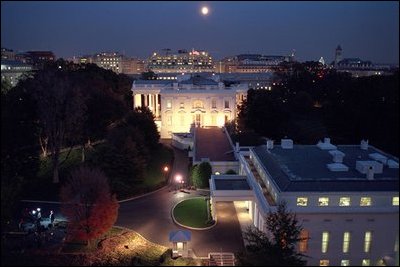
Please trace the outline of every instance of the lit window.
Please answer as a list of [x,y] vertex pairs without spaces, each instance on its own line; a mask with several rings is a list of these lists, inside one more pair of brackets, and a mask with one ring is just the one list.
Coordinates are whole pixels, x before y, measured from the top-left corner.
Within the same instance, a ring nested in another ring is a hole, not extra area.
[[229,100],[225,100],[224,105],[225,108],[229,108]]
[[326,253],[328,249],[329,237],[329,232],[326,232],[326,231],[322,233],[322,253]]
[[303,229],[300,233],[299,250],[302,253],[306,253],[308,248],[309,233],[308,231]]
[[360,206],[371,206],[371,197],[361,197],[360,202]]
[[350,261],[348,260],[341,260],[341,266],[349,266],[350,265]]
[[193,102],[193,108],[203,108],[204,107],[203,102],[204,101],[197,100]]
[[307,206],[308,198],[306,197],[298,197],[297,200],[297,206]]
[[185,116],[186,115],[182,114],[180,116],[180,125],[183,126],[185,125]]
[[370,259],[363,259],[362,262],[362,266],[370,266]]
[[349,252],[350,238],[350,232],[346,232],[344,233],[343,242],[343,253],[347,253]]
[[364,249],[365,254],[366,253],[370,252],[371,243],[372,239],[372,233],[370,231],[366,231],[368,232],[365,232]]
[[329,198],[327,197],[320,197],[318,201],[320,202],[318,202],[319,204],[317,205],[322,206],[328,206],[329,204]]
[[167,109],[171,109],[172,107],[172,101],[171,100],[167,100]]
[[211,104],[212,108],[217,108],[217,106],[216,101],[217,103],[216,99],[212,99],[212,103]]
[[395,206],[399,206],[399,197],[397,196],[398,197],[393,197],[392,200],[392,205]]
[[180,108],[183,109],[184,107],[184,102],[181,102],[180,104]]
[[350,206],[350,197],[341,197],[339,202],[339,206]]
[[323,259],[324,260],[320,260],[320,262],[319,266],[329,266],[329,260]]

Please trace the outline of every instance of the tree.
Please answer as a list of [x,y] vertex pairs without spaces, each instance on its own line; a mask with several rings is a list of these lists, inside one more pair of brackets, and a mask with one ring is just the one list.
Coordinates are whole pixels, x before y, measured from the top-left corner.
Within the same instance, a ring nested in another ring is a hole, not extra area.
[[248,252],[244,257],[244,261],[245,261],[254,265],[279,266],[300,266],[305,265],[306,261],[303,259],[304,255],[296,251],[296,246],[297,242],[301,241],[300,234],[302,226],[298,225],[298,221],[296,215],[287,211],[285,202],[280,202],[276,212],[270,212],[267,217],[265,225],[268,232],[266,233],[251,226],[247,228],[244,234],[244,239],[249,243],[246,247]]
[[238,174],[234,171],[235,170],[230,169],[228,170],[227,170],[225,174],[232,175]]
[[209,186],[209,180],[211,176],[212,172],[212,168],[209,162],[203,162],[194,167],[191,173],[192,173],[192,181],[193,185],[199,188],[208,188]]
[[1,87],[1,209],[1,213],[2,223],[6,222],[13,218],[17,204],[20,199],[23,186],[25,182],[34,179],[39,168],[39,162],[37,142],[38,127],[35,109],[35,104],[30,94],[19,85],[25,81],[20,81],[18,85],[13,87],[2,80]]
[[80,88],[69,75],[68,64],[60,60],[42,70],[37,73],[28,85],[30,92],[37,102],[39,120],[47,143],[51,152],[53,175],[53,183],[59,183],[59,176],[58,172],[60,163],[59,156],[61,148],[65,145],[68,139],[71,148],[81,137],[82,125],[85,119],[84,117],[86,106]]
[[119,205],[116,199],[115,195],[111,195],[107,178],[103,172],[97,169],[91,169],[87,167],[82,167],[72,172],[70,180],[62,187],[60,195],[62,204],[61,209],[63,213],[68,219],[67,231],[70,235],[72,239],[91,242],[90,241],[100,236],[110,229],[116,221],[118,212]]
[[157,77],[157,73],[156,75],[153,71],[149,70],[149,71],[141,73],[141,79],[144,80],[155,80]]

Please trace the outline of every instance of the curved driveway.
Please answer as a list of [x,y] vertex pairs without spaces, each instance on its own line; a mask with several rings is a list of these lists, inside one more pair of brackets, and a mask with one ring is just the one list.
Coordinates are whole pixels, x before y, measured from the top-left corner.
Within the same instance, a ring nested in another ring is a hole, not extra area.
[[[170,231],[178,229],[185,229],[173,223],[171,216],[171,209],[177,202],[183,199],[201,195],[207,196],[209,192],[201,191],[190,191],[190,193],[174,192],[175,186],[173,183],[155,193],[130,201],[120,203],[119,214],[116,225],[126,227],[135,230],[152,242],[170,247],[171,245],[168,240]],[[232,202],[222,202],[217,205],[218,222],[216,226],[209,230],[199,231],[191,230],[192,234],[192,241],[189,245],[194,251],[197,256],[206,256],[210,252],[235,252],[244,250],[240,227],[234,206]],[[173,169],[170,177],[174,177],[178,173],[187,179],[187,170],[189,162],[187,152],[173,148],[175,157]]]

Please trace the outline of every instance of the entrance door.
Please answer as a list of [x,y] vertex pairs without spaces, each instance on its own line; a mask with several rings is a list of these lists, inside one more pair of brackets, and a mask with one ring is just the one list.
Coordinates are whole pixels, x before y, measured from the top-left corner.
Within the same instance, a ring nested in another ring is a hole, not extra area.
[[201,124],[201,114],[196,114],[195,117],[196,115],[195,120],[195,124],[198,126],[202,125]]

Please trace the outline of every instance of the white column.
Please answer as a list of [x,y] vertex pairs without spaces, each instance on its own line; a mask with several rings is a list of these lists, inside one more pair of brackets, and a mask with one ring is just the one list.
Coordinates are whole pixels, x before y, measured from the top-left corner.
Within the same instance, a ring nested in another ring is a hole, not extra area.
[[155,100],[156,105],[155,103],[156,109],[156,116],[158,119],[159,115],[159,104],[158,97],[159,99],[159,94],[157,94],[155,95],[156,101]]
[[154,112],[153,107],[152,94],[149,94],[149,104],[148,105],[150,110]]
[[142,105],[142,103],[141,94],[135,94],[134,97],[134,105],[135,109],[137,107],[141,107]]

